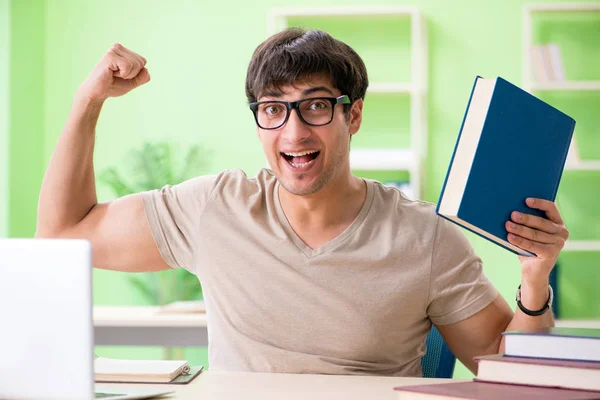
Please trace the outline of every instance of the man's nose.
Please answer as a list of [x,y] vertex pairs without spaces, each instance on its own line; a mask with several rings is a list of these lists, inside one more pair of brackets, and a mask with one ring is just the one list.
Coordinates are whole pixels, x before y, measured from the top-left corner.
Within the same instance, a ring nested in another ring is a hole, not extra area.
[[282,134],[288,142],[292,143],[296,143],[301,142],[305,139],[310,136],[311,132],[310,127],[301,120],[297,109],[292,109],[290,113],[288,120],[282,128]]

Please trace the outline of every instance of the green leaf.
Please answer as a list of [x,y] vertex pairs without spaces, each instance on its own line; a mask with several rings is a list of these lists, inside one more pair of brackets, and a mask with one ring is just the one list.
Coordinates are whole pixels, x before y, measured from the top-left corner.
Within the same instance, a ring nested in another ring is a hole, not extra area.
[[150,304],[155,305],[159,304],[156,293],[152,285],[145,281],[142,277],[137,276],[133,276],[129,278],[130,283],[137,289]]
[[178,275],[178,279],[179,287],[177,292],[178,300],[197,300],[202,299],[202,288],[200,283],[198,277],[190,273],[185,270],[180,270]]
[[[116,167],[110,167],[100,172],[97,180],[102,184],[108,186],[117,197],[154,189],[159,189],[168,184],[175,185],[189,179],[202,174],[209,163],[210,153],[200,145],[194,145],[188,148],[183,158],[177,156],[173,144],[167,141],[144,142],[140,148],[129,150],[127,162],[119,172]],[[202,289],[197,277],[184,270],[173,270],[130,277],[131,284],[152,304],[162,304],[179,300],[194,300],[202,298]]]
[[117,197],[121,197],[129,194],[134,193],[134,189],[123,179],[116,169],[110,168],[101,173],[99,177],[99,181],[109,186]]
[[179,180],[183,181],[191,178],[197,176],[201,175],[203,169],[208,162],[212,155],[206,149],[202,150],[199,145],[195,145],[188,149],[183,165],[178,176]]

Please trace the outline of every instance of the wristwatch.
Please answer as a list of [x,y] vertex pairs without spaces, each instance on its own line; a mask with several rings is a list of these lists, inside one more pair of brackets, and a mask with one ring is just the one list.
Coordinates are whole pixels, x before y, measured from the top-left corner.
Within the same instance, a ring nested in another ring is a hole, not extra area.
[[520,310],[524,313],[530,316],[539,316],[545,313],[549,309],[551,308],[553,301],[553,295],[554,297],[552,286],[549,285],[549,295],[548,300],[546,304],[542,309],[535,311],[530,310],[524,307],[521,301],[521,285],[519,285],[516,295],[517,304]]

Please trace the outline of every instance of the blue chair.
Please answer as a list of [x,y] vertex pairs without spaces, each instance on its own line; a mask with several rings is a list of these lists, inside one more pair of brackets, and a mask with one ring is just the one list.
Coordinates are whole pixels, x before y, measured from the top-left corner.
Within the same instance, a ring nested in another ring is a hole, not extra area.
[[550,274],[549,279],[549,283],[553,290],[554,294],[554,298],[552,308],[552,310],[556,319],[560,318],[559,311],[559,298],[558,281],[559,267],[559,263],[557,262],[554,267]]
[[429,333],[426,340],[426,352],[421,361],[423,376],[429,378],[452,378],[455,366],[456,358],[447,345],[438,330],[432,325],[431,331]]

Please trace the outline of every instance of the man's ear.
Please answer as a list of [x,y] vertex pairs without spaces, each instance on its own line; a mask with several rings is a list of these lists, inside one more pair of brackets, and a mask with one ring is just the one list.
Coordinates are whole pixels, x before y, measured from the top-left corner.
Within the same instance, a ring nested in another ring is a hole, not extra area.
[[349,132],[351,136],[358,132],[362,122],[362,112],[364,103],[363,99],[359,99],[354,101],[351,107],[349,119]]

